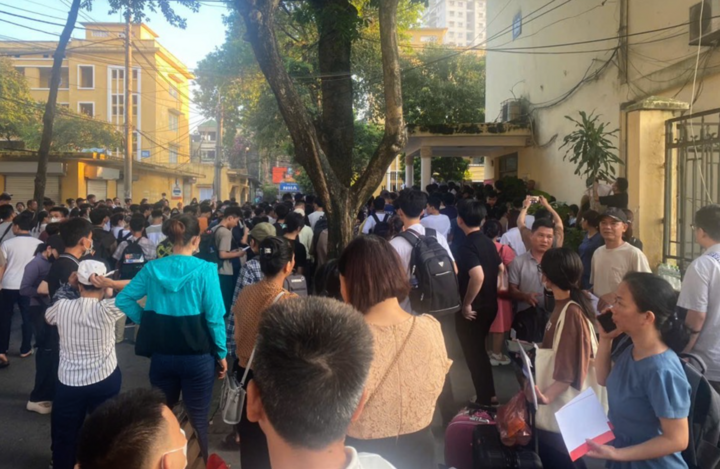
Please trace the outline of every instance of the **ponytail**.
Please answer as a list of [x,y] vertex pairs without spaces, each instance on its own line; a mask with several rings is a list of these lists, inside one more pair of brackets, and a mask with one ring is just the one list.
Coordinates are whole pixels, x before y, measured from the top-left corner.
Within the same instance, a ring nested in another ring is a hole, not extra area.
[[162,228],[163,234],[169,238],[173,245],[178,246],[185,246],[190,243],[193,237],[199,236],[200,232],[199,225],[195,218],[184,214],[183,216],[170,218],[163,223]]
[[581,290],[579,285],[582,277],[583,269],[582,261],[577,253],[567,248],[554,248],[547,251],[543,256],[541,263],[541,268],[544,276],[557,287],[562,290],[570,292],[570,298],[581,307],[583,313],[591,322],[595,321],[594,307],[586,294]]
[[261,242],[259,248],[259,261],[262,273],[269,278],[274,277],[279,274],[288,263],[292,261],[294,252],[287,239],[275,237],[268,237]]
[[581,290],[577,285],[573,285],[570,290],[570,296],[571,300],[578,304],[581,308],[585,316],[593,323],[595,322],[596,318],[595,309],[592,303],[585,292]]

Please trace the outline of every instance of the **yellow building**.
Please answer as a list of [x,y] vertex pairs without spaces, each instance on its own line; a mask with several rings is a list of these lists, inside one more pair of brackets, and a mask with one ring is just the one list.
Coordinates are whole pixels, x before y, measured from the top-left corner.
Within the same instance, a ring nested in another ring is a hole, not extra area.
[[[146,24],[134,24],[132,29],[133,77],[133,126],[136,130],[133,147],[138,170],[133,173],[133,199],[159,200],[162,193],[174,194],[176,199],[189,199],[194,192],[193,186],[204,173],[194,170],[190,160],[189,97],[189,81],[194,77],[186,66],[157,41],[158,37]],[[85,39],[74,39],[67,45],[57,103],[87,116],[114,124],[121,130],[124,124],[125,62],[124,23],[83,23],[86,33]],[[41,41],[0,41],[0,56],[7,56],[28,81],[33,99],[47,101],[53,53],[58,43]],[[123,196],[122,168],[106,172],[81,169],[79,165],[67,164],[62,175],[48,174],[48,197],[83,197],[86,192],[108,197]],[[36,164],[28,162],[27,166],[17,166],[11,175],[0,166],[0,182],[5,190],[16,194],[18,200],[31,196]],[[121,158],[116,149],[109,149],[109,159]],[[153,172],[140,170],[153,167]]]

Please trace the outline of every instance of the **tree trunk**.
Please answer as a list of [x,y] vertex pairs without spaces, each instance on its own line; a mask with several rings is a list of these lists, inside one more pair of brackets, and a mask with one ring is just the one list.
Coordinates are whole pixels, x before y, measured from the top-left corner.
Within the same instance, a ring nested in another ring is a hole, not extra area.
[[73,0],[67,20],[54,55],[54,59],[51,73],[50,88],[47,102],[43,118],[43,131],[38,152],[38,164],[35,182],[34,194],[33,198],[37,201],[39,207],[42,207],[44,197],[45,193],[49,155],[53,132],[53,126],[56,110],[56,104],[61,75],[62,64],[66,48],[75,25],[81,4],[81,0]]

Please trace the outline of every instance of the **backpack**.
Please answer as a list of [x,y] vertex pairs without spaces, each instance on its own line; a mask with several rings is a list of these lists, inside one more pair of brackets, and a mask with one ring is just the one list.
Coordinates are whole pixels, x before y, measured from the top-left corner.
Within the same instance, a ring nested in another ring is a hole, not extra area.
[[426,313],[439,317],[454,313],[460,309],[461,304],[458,281],[453,265],[453,261],[445,249],[436,239],[436,230],[426,228],[426,235],[422,236],[411,230],[405,231],[398,235],[410,243],[413,248],[410,261],[411,283],[410,299],[413,311],[420,313]]
[[374,213],[370,216],[374,219],[375,223],[370,233],[381,237],[386,237],[390,233],[391,229],[388,219],[389,219],[391,214],[385,213],[384,217],[382,221],[378,218],[377,214]]
[[123,251],[119,263],[120,280],[126,280],[133,279],[144,266],[147,262],[142,247],[139,243],[139,240],[126,239],[127,246]]
[[123,236],[123,230],[119,230],[121,231],[118,231],[117,240],[118,244],[129,239],[132,233],[130,231],[126,232]]
[[214,263],[220,267],[223,263],[223,260],[219,256],[215,240],[216,230],[219,228],[209,228],[202,233],[199,245],[199,252],[195,256],[208,262]]
[[167,238],[160,242],[156,248],[157,258],[163,258],[168,256],[172,254],[173,250],[173,244],[170,240],[170,238]]
[[313,237],[311,249],[313,256],[316,252],[317,245],[320,234],[326,229],[328,229],[328,223],[327,219],[325,215],[323,215],[317,220],[313,229]]
[[286,225],[284,224],[279,223],[275,222],[273,226],[275,227],[276,231],[276,236],[278,237],[282,237],[285,233]]
[[691,404],[689,418],[689,444],[687,449],[682,452],[682,457],[691,469],[715,469],[720,462],[720,396],[710,384],[704,375],[706,368],[704,361],[696,355],[684,353],[680,354],[681,362],[691,388]]
[[301,297],[308,297],[308,287],[306,279],[303,275],[294,274],[287,277],[284,282],[283,288],[289,292],[296,294]]

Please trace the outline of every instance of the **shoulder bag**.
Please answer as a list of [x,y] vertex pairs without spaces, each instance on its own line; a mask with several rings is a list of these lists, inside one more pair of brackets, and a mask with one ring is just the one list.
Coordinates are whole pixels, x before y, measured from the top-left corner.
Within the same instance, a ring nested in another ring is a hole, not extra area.
[[365,404],[366,407],[372,400],[385,382],[391,371],[396,365],[398,360],[402,354],[415,328],[416,322],[417,317],[413,315],[411,327],[407,335],[402,344],[395,355],[393,359],[373,391],[369,396]]
[[[555,416],[556,412],[587,388],[592,388],[606,411],[608,407],[606,388],[598,384],[595,366],[595,359],[598,349],[598,343],[594,331],[594,326],[591,321],[584,317],[589,329],[592,347],[592,356],[590,360],[586,377],[580,391],[571,386],[554,400],[550,405],[538,405],[536,417],[536,426],[541,429],[557,433],[560,432]],[[570,305],[580,306],[572,301],[565,306],[560,315],[555,330],[552,349],[538,348],[535,360],[535,380],[538,388],[542,391],[548,388],[554,381],[555,360],[567,310]]]
[[[243,410],[246,394],[247,377],[253,361],[257,345],[255,345],[252,351],[243,375],[239,382],[234,373],[228,373],[224,381],[221,394],[221,400],[220,405],[222,417],[224,422],[230,425],[235,425],[240,422]],[[272,303],[274,305],[286,293],[282,290],[274,299]]]

